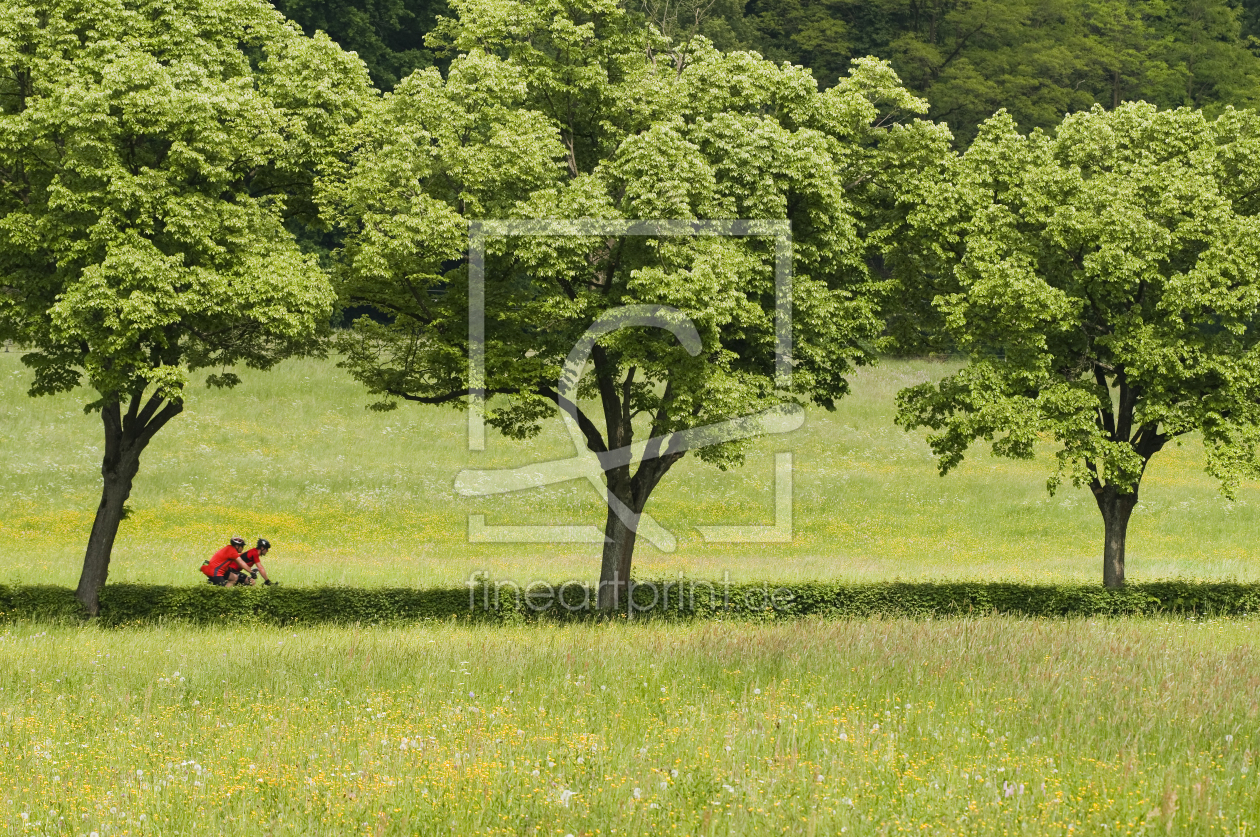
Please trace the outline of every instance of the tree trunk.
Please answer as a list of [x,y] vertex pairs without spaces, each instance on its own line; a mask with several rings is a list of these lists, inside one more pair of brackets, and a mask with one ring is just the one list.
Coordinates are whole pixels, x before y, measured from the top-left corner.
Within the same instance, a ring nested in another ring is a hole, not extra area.
[[[642,462],[634,476],[630,479],[628,466],[620,466],[606,471],[608,482],[608,507],[600,581],[597,600],[600,611],[609,612],[628,607],[633,587],[630,581],[633,554],[643,510],[651,493],[664,475],[684,453],[669,452],[657,457],[657,451],[651,449],[649,458]],[[625,521],[614,505],[628,511]]]
[[[1160,432],[1158,422],[1145,422],[1133,433],[1135,410],[1142,396],[1140,387],[1131,383],[1122,364],[1111,367],[1096,362],[1093,369],[1100,399],[1096,420],[1098,428],[1113,442],[1127,443],[1141,459],[1141,468],[1134,476],[1131,490],[1121,490],[1115,484],[1102,485],[1098,463],[1087,460],[1085,464],[1093,475],[1090,486],[1104,521],[1104,585],[1110,589],[1123,588],[1125,581],[1125,546],[1128,524],[1133,510],[1137,503],[1140,480],[1151,457],[1161,449],[1169,437]],[[1113,386],[1116,391],[1114,407],[1111,394]]]
[[1125,579],[1125,544],[1129,520],[1138,498],[1136,489],[1131,493],[1119,493],[1114,486],[1094,487],[1094,494],[1104,522],[1105,536],[1103,559],[1103,575],[1105,587],[1115,589],[1123,587]]
[[132,399],[125,418],[118,403],[104,405],[101,412],[104,431],[105,451],[102,464],[102,494],[85,554],[82,572],[75,595],[90,616],[99,614],[99,593],[106,582],[113,546],[139,465],[141,453],[158,430],[172,417],[182,410],[182,403],[169,402],[159,410],[161,399],[155,397],[140,410],[141,394],[136,394]]
[[[598,595],[598,605],[601,611],[613,611],[627,606],[630,593],[629,582],[633,553],[637,538],[637,529],[628,525],[610,505],[606,517],[605,535]],[[641,508],[635,509],[632,502],[623,501],[634,513],[631,520],[637,528]]]
[[90,615],[97,616],[99,609],[99,592],[106,582],[113,545],[139,463],[137,451],[137,457],[129,457],[112,468],[107,461],[102,467],[103,485],[102,494],[87,547],[76,596]]
[[630,450],[634,436],[632,399],[636,366],[624,371],[624,378],[598,343],[591,343],[589,352],[595,367],[606,430],[606,440],[595,425],[569,396],[566,382],[573,383],[584,365],[571,358],[558,389],[540,388],[539,394],[552,399],[560,409],[570,415],[584,436],[588,449],[600,456],[606,482],[607,516],[597,600],[599,610],[606,613],[629,606],[632,587],[630,576],[638,529],[647,500],[660,480],[686,452],[664,444],[669,408],[673,401],[672,382],[667,384],[655,411],[649,443],[635,472],[631,474]]

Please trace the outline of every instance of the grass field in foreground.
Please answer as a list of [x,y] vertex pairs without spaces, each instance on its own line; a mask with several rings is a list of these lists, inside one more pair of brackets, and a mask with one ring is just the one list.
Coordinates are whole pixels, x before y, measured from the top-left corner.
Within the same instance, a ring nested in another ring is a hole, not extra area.
[[1252,834],[1260,822],[1258,690],[1260,651],[1250,622],[986,620],[845,621],[758,626],[727,624],[575,627],[256,630],[241,636],[181,627],[110,631],[83,628],[13,626],[0,636],[0,832],[12,834],[182,835],[515,834],[563,835],[892,834]]
[[[124,523],[115,549],[110,580],[198,584],[197,565],[232,534],[270,538],[276,546],[269,562],[278,579],[297,584],[458,586],[478,569],[497,579],[591,580],[598,567],[599,545],[469,543],[468,515],[483,513],[488,524],[602,524],[601,499],[584,480],[491,499],[460,499],[452,488],[459,469],[504,467],[573,455],[573,447],[556,421],[537,439],[522,444],[488,433],[486,452],[468,452],[465,414],[450,409],[405,405],[393,413],[368,412],[365,392],[330,361],[293,361],[270,373],[243,372],[244,384],[228,393],[191,386],[186,411],[161,432],[144,456],[131,503],[135,515]],[[666,554],[641,541],[635,562],[640,577],[687,577],[747,581],[925,579],[1100,580],[1102,525],[1089,492],[1068,487],[1055,497],[1047,496],[1048,451],[1032,462],[998,461],[979,449],[956,473],[941,479],[921,434],[906,434],[892,423],[892,399],[899,388],[944,374],[948,365],[924,361],[891,361],[853,376],[853,394],[833,413],[812,409],[802,430],[756,442],[744,467],[723,473],[689,457],[672,471],[654,494],[647,510],[678,536],[678,550]],[[14,352],[0,354],[0,532],[12,555],[0,568],[0,582],[75,584],[99,492],[100,418],[82,414],[87,396],[28,399],[29,372]],[[1260,489],[1246,485],[1235,502],[1226,502],[1202,470],[1202,447],[1193,439],[1157,454],[1148,472],[1129,534],[1128,577],[1260,580],[1253,546],[1260,538]],[[705,544],[695,525],[773,523],[773,454],[789,450],[794,456],[794,537],[790,544]]]

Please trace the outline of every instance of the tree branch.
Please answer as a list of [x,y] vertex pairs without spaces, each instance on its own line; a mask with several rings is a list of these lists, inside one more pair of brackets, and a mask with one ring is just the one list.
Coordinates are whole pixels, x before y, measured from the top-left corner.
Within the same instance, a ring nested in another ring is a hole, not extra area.
[[632,384],[638,368],[631,365],[622,384],[621,402],[622,412],[621,420],[623,425],[630,425],[632,421],[631,408]]
[[1100,364],[1094,362],[1093,369],[1096,381],[1103,389],[1106,397],[1106,407],[1100,404],[1098,412],[1100,426],[1114,439],[1115,435],[1115,423],[1111,405],[1110,392],[1111,387],[1106,378],[1107,370]]
[[1115,380],[1119,390],[1119,402],[1116,409],[1116,420],[1114,436],[1115,441],[1129,441],[1131,433],[1134,410],[1138,395],[1137,388],[1130,385],[1123,369],[1118,369],[1115,374]]
[[[379,391],[386,395],[399,398],[409,402],[434,405],[452,402],[469,394],[467,389],[454,390],[440,395],[432,396],[422,396],[394,389],[385,388]],[[493,395],[510,395],[518,393],[516,389],[487,389],[482,391],[483,398]]]
[[142,446],[146,446],[162,427],[183,410],[183,401],[168,401],[165,405],[149,422],[144,425],[139,434],[137,440]]
[[594,362],[596,383],[599,391],[607,430],[607,441],[610,448],[626,447],[632,443],[633,435],[633,428],[622,424],[621,419],[622,412],[617,390],[614,383],[615,365],[611,362],[602,346],[594,344],[591,355]]
[[567,399],[562,398],[556,390],[546,385],[539,385],[536,391],[538,394],[551,400],[562,410],[572,417],[576,421],[586,440],[588,449],[597,454],[607,453],[609,448],[600,434],[597,427],[583,411],[575,404]]

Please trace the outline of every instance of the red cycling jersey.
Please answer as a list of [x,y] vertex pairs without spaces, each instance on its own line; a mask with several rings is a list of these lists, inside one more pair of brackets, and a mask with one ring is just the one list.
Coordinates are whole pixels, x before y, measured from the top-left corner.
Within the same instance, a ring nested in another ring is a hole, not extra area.
[[214,576],[220,574],[226,565],[236,566],[236,559],[239,555],[235,546],[229,545],[217,551],[209,560],[208,564],[203,565],[203,571],[207,576]]
[[258,563],[261,557],[261,551],[257,548],[253,548],[244,553],[240,556],[248,566],[253,567]]

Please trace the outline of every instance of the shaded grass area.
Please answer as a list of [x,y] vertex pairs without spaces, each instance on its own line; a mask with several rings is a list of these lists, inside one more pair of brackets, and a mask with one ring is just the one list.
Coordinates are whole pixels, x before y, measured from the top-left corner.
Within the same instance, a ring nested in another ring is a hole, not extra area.
[[[127,626],[173,623],[208,624],[238,629],[246,625],[282,626],[332,624],[382,625],[450,621],[509,623],[527,621],[660,620],[748,620],[764,622],[805,617],[842,618],[951,617],[996,614],[1048,618],[1071,616],[1260,616],[1260,584],[1172,581],[1130,585],[1118,590],[1079,584],[1043,585],[1002,582],[914,582],[848,583],[834,582],[715,584],[667,580],[635,584],[632,597],[614,613],[599,613],[595,589],[573,584],[518,587],[501,584],[480,584],[459,588],[238,587],[232,588],[112,584],[102,592],[99,626]],[[53,586],[0,586],[0,622],[31,621],[72,624],[86,618],[71,589]]]
[[1253,622],[986,619],[801,621],[783,625],[695,624],[378,628],[146,628],[126,631],[18,625],[0,629],[0,832],[198,835],[609,834],[1245,834],[1260,826],[1256,755],[1260,750],[1260,655]]
[[[582,481],[498,497],[462,498],[452,488],[462,468],[497,468],[574,455],[572,445],[558,422],[548,423],[539,438],[520,444],[489,434],[486,452],[468,452],[465,414],[449,409],[405,405],[394,413],[369,413],[362,389],[328,361],[292,361],[267,374],[242,370],[243,385],[229,393],[191,387],[186,411],[160,433],[144,458],[111,566],[112,581],[194,585],[197,565],[232,534],[269,538],[276,546],[268,562],[278,578],[299,585],[454,587],[479,570],[496,579],[592,582],[598,571],[599,545],[469,543],[469,514],[484,514],[488,525],[603,524],[602,500]],[[636,558],[639,576],[786,582],[816,579],[1001,580],[1048,583],[1099,579],[1102,523],[1088,491],[1069,488],[1050,498],[1043,487],[1052,464],[1046,450],[1034,462],[1010,462],[980,452],[942,480],[920,434],[906,434],[892,424],[892,396],[903,386],[938,377],[953,367],[930,361],[891,361],[853,376],[853,394],[833,413],[811,409],[804,430],[753,443],[744,467],[723,473],[688,457],[671,471],[651,499],[647,510],[678,537],[678,550],[668,554],[641,542]],[[14,353],[0,353],[0,532],[20,556],[0,567],[0,582],[75,584],[99,491],[100,433],[97,417],[82,415],[83,397],[27,398],[29,374]],[[1260,538],[1260,490],[1249,484],[1229,503],[1202,472],[1202,448],[1191,440],[1155,456],[1129,533],[1129,578],[1260,579],[1260,567],[1250,546]],[[774,453],[794,454],[794,532],[791,544],[707,544],[696,525],[773,523]]]

